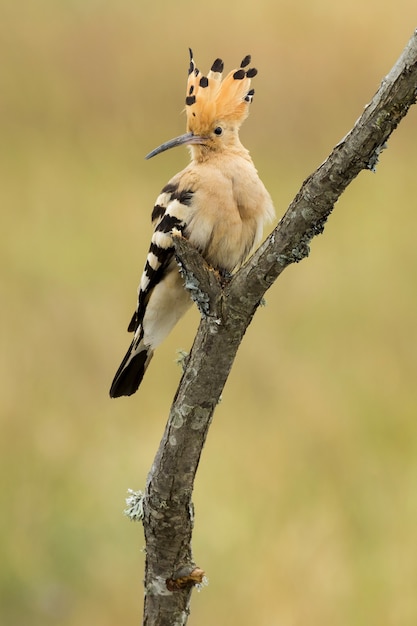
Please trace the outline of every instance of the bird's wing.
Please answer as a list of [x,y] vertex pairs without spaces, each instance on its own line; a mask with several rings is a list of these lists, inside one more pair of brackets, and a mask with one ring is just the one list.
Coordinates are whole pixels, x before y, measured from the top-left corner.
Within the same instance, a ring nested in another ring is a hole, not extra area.
[[172,260],[174,252],[172,233],[174,229],[183,232],[186,226],[193,194],[191,190],[179,190],[180,182],[180,177],[176,176],[164,187],[157,199],[152,212],[152,220],[154,228],[150,246],[138,290],[138,300],[136,309],[128,327],[128,332],[135,332],[142,322],[149,299],[154,288],[163,278]]

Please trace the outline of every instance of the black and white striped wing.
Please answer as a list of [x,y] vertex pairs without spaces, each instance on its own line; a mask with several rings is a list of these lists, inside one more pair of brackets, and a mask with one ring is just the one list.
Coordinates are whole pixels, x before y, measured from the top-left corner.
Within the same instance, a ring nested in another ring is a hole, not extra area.
[[155,286],[162,280],[173,257],[174,249],[171,232],[175,229],[183,232],[186,224],[193,193],[189,190],[178,192],[178,183],[171,182],[164,187],[157,199],[152,212],[152,221],[154,225],[154,231],[138,290],[138,304],[128,327],[128,332],[135,332],[142,323],[148,301]]

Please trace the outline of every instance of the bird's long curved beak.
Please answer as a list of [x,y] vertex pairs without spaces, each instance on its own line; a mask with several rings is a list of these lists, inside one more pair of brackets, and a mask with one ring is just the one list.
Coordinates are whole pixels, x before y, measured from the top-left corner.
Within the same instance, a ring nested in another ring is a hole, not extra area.
[[207,138],[197,135],[195,135],[191,132],[179,136],[164,143],[159,146],[146,155],[145,158],[147,160],[167,150],[177,146],[193,144],[202,144]]

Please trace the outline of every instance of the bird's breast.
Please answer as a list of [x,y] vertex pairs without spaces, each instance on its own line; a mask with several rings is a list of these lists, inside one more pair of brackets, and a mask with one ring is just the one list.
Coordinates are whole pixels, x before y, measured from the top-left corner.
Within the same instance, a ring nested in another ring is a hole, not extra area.
[[210,265],[217,268],[232,271],[241,265],[255,245],[259,243],[263,231],[264,223],[270,219],[273,212],[271,199],[252,164],[244,162],[239,164],[235,162],[225,163],[223,168],[218,167],[200,166],[190,170],[181,182],[192,194],[188,207],[189,215],[184,233],[193,245],[197,247]]

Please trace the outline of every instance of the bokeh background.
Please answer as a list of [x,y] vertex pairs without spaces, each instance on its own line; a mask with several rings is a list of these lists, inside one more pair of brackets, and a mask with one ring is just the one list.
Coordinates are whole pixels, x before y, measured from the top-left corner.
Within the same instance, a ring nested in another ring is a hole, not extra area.
[[[229,71],[250,51],[259,70],[252,112],[241,133],[281,216],[302,182],[349,130],[401,52],[417,24],[416,0],[335,2],[328,0],[234,2],[64,0],[2,3],[0,24],[1,384],[1,488],[0,543],[1,623],[9,626],[138,624],[142,616],[143,528],[122,517],[127,488],[143,489],[180,375],[175,350],[190,347],[199,320],[192,310],[155,356],[138,395],[111,402],[108,387],[130,340],[126,332],[151,232],[149,215],[159,190],[189,160],[186,149],[178,149],[145,163],[143,156],[156,145],[184,131],[183,103],[190,45],[203,71],[220,55]],[[267,295],[267,307],[259,310],[244,340],[209,434],[196,481],[194,556],[209,578],[209,586],[193,596],[190,624],[256,626],[415,626],[417,622],[417,245],[417,111],[415,107],[393,135],[375,173],[362,173],[341,198],[322,236],[313,241],[310,258],[287,270]]]

